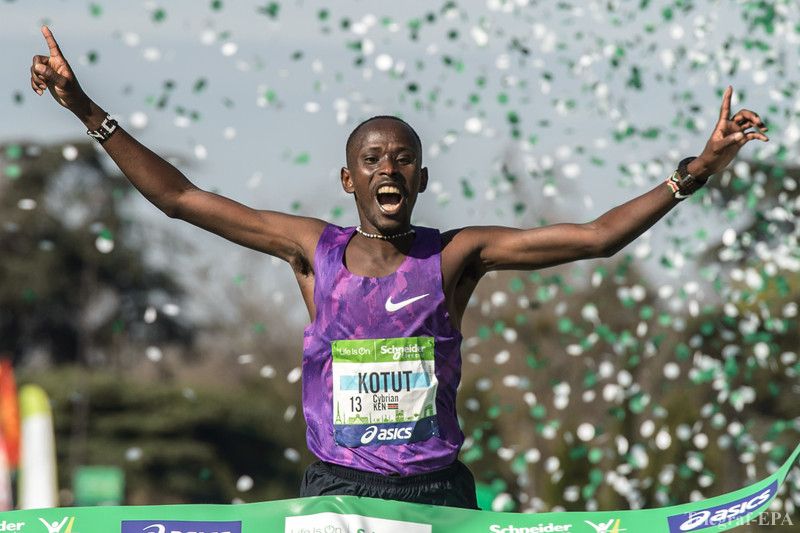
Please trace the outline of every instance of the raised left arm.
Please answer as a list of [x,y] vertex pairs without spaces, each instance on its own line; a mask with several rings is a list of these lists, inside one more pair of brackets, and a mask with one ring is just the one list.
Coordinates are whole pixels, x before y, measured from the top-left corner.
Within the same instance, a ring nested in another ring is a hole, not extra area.
[[607,212],[594,221],[583,224],[559,224],[526,230],[500,227],[467,227],[454,236],[454,241],[459,240],[475,251],[471,255],[478,263],[476,267],[481,271],[505,269],[535,269],[592,257],[606,257],[614,254],[648,229],[693,190],[706,182],[709,176],[724,169],[747,142],[754,140],[769,141],[764,134],[767,128],[758,115],[745,108],[731,117],[730,111],[732,88],[728,87],[724,94],[718,121],[701,155],[690,162],[686,169],[691,177],[687,180],[673,180],[672,184],[661,184],[650,191]]

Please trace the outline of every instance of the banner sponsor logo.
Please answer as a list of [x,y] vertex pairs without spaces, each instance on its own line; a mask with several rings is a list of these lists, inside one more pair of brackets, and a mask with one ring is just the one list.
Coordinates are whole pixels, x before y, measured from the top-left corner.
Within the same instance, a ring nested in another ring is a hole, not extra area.
[[505,526],[498,524],[494,524],[489,527],[490,533],[568,533],[573,524],[566,524],[540,523],[536,525],[526,526],[519,526],[509,525]]
[[58,521],[49,521],[39,517],[39,521],[46,527],[48,533],[72,533],[72,528],[75,520],[75,516],[67,516]]
[[584,522],[591,527],[592,527],[595,533],[620,533],[626,531],[626,529],[620,527],[621,519],[611,519],[606,522],[596,523],[586,520]]
[[770,485],[753,495],[702,510],[667,517],[670,533],[681,533],[697,531],[714,526],[724,525],[746,515],[764,505],[774,497],[777,491],[777,481],[773,481]]
[[26,522],[19,522],[2,520],[0,523],[0,532],[7,532],[22,531],[22,530]]
[[127,520],[121,522],[121,533],[241,533],[242,528],[241,521],[178,521],[136,520]]
[[432,526],[428,524],[376,518],[353,514],[341,514],[329,512],[324,512],[310,515],[286,517],[284,533],[395,533],[399,532],[408,533],[432,533]]

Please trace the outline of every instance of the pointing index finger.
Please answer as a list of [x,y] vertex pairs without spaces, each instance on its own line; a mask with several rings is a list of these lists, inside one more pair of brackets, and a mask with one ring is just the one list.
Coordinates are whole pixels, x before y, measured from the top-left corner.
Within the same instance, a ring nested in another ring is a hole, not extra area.
[[719,120],[722,121],[726,121],[730,119],[731,100],[733,91],[732,86],[729,85],[725,91],[723,96],[722,107],[721,105]]
[[50,53],[51,57],[56,56],[62,57],[62,54],[58,44],[55,39],[50,29],[46,26],[42,26],[41,31],[47,43]]

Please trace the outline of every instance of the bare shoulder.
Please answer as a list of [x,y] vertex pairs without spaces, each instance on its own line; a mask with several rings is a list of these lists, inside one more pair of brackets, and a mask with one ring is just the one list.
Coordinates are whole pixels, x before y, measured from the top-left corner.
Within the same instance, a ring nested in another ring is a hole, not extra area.
[[441,236],[443,253],[463,255],[471,255],[481,252],[479,251],[494,239],[501,237],[511,232],[520,231],[512,228],[497,226],[469,226],[461,228],[453,229],[442,232]]
[[479,278],[485,273],[481,261],[481,251],[485,245],[491,238],[493,228],[488,226],[469,226],[448,230],[441,233],[442,251],[442,269],[446,284],[448,280],[457,282],[466,274],[472,278]]
[[262,240],[258,248],[266,252],[286,260],[298,274],[305,275],[312,274],[315,249],[324,230],[328,226],[328,222],[317,218],[301,216],[267,210],[258,210]]

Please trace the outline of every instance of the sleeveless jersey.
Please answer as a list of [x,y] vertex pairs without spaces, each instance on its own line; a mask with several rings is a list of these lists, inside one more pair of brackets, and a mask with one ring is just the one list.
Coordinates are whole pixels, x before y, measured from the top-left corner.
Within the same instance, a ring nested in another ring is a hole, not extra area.
[[414,475],[444,468],[455,461],[464,439],[456,417],[456,390],[461,376],[460,333],[450,322],[442,286],[440,233],[434,229],[417,227],[414,241],[406,258],[392,275],[376,278],[353,275],[344,265],[344,251],[356,229],[327,225],[319,239],[314,258],[316,317],[304,331],[303,380],[303,406],[307,427],[307,446],[322,461],[385,475]]

